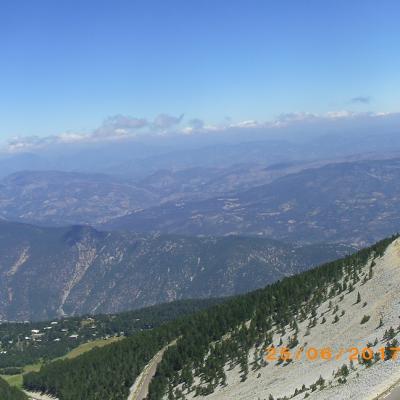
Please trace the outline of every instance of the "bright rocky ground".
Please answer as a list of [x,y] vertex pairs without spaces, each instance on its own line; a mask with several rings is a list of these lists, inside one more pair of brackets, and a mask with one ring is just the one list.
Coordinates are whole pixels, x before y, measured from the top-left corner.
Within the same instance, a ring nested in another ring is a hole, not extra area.
[[[330,348],[335,357],[343,348],[346,352],[338,359],[309,361],[303,354],[300,360],[289,362],[265,362],[264,343],[252,347],[246,363],[241,364],[229,363],[225,365],[226,383],[218,386],[207,396],[199,396],[200,390],[192,390],[195,385],[206,386],[200,375],[196,376],[193,387],[184,390],[185,385],[177,385],[178,390],[182,389],[185,399],[229,400],[234,399],[248,400],[261,399],[299,399],[308,398],[312,400],[373,400],[400,379],[400,360],[380,361],[379,349],[392,345],[399,346],[400,312],[399,292],[400,288],[400,239],[396,239],[387,249],[382,257],[372,258],[356,272],[346,275],[338,284],[329,288],[335,294],[305,314],[297,314],[289,325],[271,330],[272,337],[268,347],[272,344],[278,349],[283,346],[292,347],[290,351],[294,354],[299,348]],[[370,362],[359,360],[349,361],[350,347],[362,348],[371,347],[374,353],[374,359]],[[211,348],[218,347],[222,342],[216,342]],[[343,285],[348,287],[343,291]]]

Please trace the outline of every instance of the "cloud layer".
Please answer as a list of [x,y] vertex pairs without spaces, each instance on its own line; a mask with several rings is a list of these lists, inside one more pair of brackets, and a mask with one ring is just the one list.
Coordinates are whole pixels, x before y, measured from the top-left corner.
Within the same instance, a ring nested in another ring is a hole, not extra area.
[[[89,133],[70,132],[44,137],[34,136],[13,138],[3,147],[3,151],[10,153],[34,151],[56,145],[94,143],[109,141],[118,141],[132,139],[139,139],[143,141],[149,139],[153,140],[160,137],[214,137],[218,135],[226,137],[235,135],[243,140],[251,138],[262,139],[287,135],[297,135],[301,133],[305,135],[315,134],[340,133],[345,134],[369,132],[373,129],[378,133],[400,128],[400,113],[360,113],[349,111],[335,111],[321,114],[303,112],[282,114],[273,120],[267,121],[246,120],[235,122],[227,119],[219,124],[207,124],[204,120],[196,118],[185,120],[184,115],[176,116],[165,114],[160,114],[151,121],[141,118],[124,115],[117,115],[106,118],[100,126]],[[360,97],[357,101],[364,102]]]

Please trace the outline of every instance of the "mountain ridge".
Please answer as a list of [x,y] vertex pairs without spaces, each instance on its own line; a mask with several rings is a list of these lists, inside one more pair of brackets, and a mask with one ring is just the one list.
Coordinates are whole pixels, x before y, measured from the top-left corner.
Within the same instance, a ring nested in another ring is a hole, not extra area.
[[324,244],[305,246],[296,246],[268,239],[241,237],[215,237],[199,238],[171,235],[142,235],[130,233],[105,232],[86,226],[76,226],[60,228],[51,228],[0,221],[0,315],[2,319],[15,320],[49,319],[56,316],[92,313],[112,313],[179,299],[217,297],[242,293],[303,270],[319,263],[350,252],[355,249],[349,246]]
[[243,192],[232,193],[197,202],[180,201],[146,209],[111,220],[104,225],[104,229],[131,230],[139,230],[149,232],[166,232],[190,235],[219,235],[236,234],[269,237],[280,240],[303,243],[313,243],[322,241],[350,243],[361,248],[397,231],[400,191],[400,158],[391,160],[363,161],[330,164],[319,168],[308,169],[281,177],[268,184],[254,187]]

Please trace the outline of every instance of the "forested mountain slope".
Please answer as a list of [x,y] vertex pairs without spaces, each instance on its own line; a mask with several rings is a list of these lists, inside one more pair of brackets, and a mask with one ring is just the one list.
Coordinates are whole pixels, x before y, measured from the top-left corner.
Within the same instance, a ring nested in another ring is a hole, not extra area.
[[272,318],[260,331],[260,308],[248,322],[215,343],[210,343],[204,356],[183,368],[178,379],[173,378],[169,396],[165,395],[163,399],[172,398],[222,400],[239,399],[243,400],[264,399],[299,399],[308,398],[312,400],[374,400],[400,379],[398,354],[400,334],[398,293],[400,286],[400,240],[396,239],[387,249],[381,258],[372,253],[367,261],[349,268],[345,267],[340,279],[328,286],[326,291],[317,290],[298,310],[278,322]]
[[[58,396],[60,400],[126,399],[131,385],[148,361],[165,345],[178,338],[177,344],[166,351],[151,384],[149,398],[153,400],[165,399],[204,398],[223,399],[288,398],[365,399],[365,389],[370,393],[382,391],[397,378],[396,362],[391,360],[392,352],[389,348],[397,346],[399,311],[397,297],[399,287],[400,241],[396,238],[390,238],[353,255],[288,278],[246,295],[239,296],[220,305],[110,346],[86,354],[72,361],[63,361],[44,366],[40,372],[27,375],[24,382],[27,388],[44,391]],[[320,348],[330,345],[334,351],[344,347],[346,354],[337,359],[321,360],[284,360],[265,361],[266,349],[272,347],[286,346],[292,350],[310,345]],[[354,346],[355,340],[358,346],[371,348],[372,359],[356,358],[349,363],[349,348]],[[381,360],[379,348],[383,348]]]
[[298,272],[324,261],[330,260],[353,251],[351,247],[331,245],[317,245],[300,247],[260,238],[233,237],[217,238],[194,238],[174,236],[146,235],[99,232],[89,227],[78,226],[63,228],[47,228],[0,221],[0,319],[15,320],[45,320],[58,316],[91,313],[113,313],[179,299],[217,297],[242,293]]
[[21,391],[16,388],[9,386],[4,380],[0,378],[0,399],[3,400],[28,400],[28,397]]
[[[222,302],[225,299],[203,299],[199,300],[182,300],[153,306],[133,311],[129,311],[117,314],[110,314],[88,315],[77,317],[71,317],[48,321],[36,322],[0,323],[0,374],[13,375],[19,373],[19,369],[27,365],[53,359],[64,355],[82,344],[114,337],[123,338],[144,330],[154,329],[165,323],[194,313]],[[15,371],[9,371],[9,367]]]
[[351,243],[361,247],[375,242],[397,230],[400,211],[399,204],[400,192],[400,159],[363,161],[330,164],[319,168],[312,168],[284,176],[267,184],[257,186],[245,191],[237,191],[202,201],[182,201],[170,203],[136,212],[110,221],[104,226],[108,229],[122,229],[136,231],[159,232],[193,235],[214,235],[239,234],[263,236],[286,241],[313,243],[322,241]]

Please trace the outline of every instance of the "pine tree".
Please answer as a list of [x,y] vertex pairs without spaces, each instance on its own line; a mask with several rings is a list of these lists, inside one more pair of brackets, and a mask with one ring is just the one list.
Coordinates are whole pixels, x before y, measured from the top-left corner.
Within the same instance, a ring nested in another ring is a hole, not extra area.
[[325,381],[323,377],[320,375],[319,379],[316,381],[316,384],[322,387],[325,385]]
[[340,372],[341,376],[345,377],[349,375],[349,370],[346,364],[343,364],[341,368],[340,367]]
[[360,323],[363,324],[369,321],[370,317],[369,315],[364,315]]
[[373,275],[373,263],[371,263],[369,270],[369,279],[372,279]]

